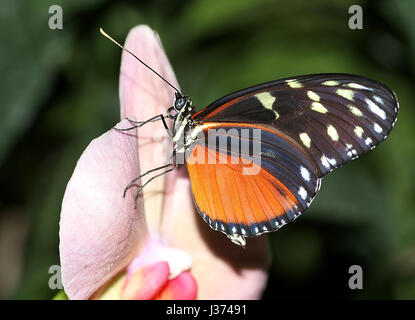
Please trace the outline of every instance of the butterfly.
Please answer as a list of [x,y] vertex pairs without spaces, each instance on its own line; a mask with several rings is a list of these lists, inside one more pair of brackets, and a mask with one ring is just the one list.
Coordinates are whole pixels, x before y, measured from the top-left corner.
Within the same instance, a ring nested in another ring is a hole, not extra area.
[[195,205],[203,220],[212,228],[225,234],[236,244],[245,246],[246,238],[277,230],[284,225],[300,216],[310,205],[320,189],[322,178],[334,169],[342,166],[372,149],[386,138],[396,123],[399,105],[395,92],[382,83],[359,75],[330,73],[297,76],[264,83],[235,92],[217,100],[201,110],[197,112],[191,99],[172,86],[176,91],[174,105],[168,109],[167,115],[159,115],[142,122],[134,122],[136,128],[150,121],[162,120],[165,127],[169,131],[165,118],[174,119],[173,129],[170,133],[174,144],[173,157],[175,161],[145,173],[130,183],[126,190],[138,179],[154,171],[174,166],[147,181],[174,169],[180,164],[186,165],[189,176]]

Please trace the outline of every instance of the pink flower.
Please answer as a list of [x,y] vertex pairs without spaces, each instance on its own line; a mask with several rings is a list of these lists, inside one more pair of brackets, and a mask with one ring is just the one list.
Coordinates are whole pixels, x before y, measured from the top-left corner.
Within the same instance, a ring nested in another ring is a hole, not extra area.
[[[184,166],[151,182],[144,190],[143,197],[139,197],[136,210],[134,206],[134,187],[128,190],[126,197],[122,199],[122,193],[126,185],[142,172],[155,167],[154,152],[161,145],[154,133],[161,132],[161,123],[155,122],[138,129],[121,133],[112,129],[91,142],[82,155],[67,186],[62,205],[60,228],[60,254],[64,289],[70,299],[108,298],[115,299],[192,299],[196,297],[200,299],[260,299],[267,280],[268,252],[268,241],[266,236],[249,239],[245,250],[231,243],[223,234],[211,230],[199,216],[193,204],[189,179]],[[174,101],[174,91],[160,79],[131,56],[123,52],[121,67],[120,84],[121,118],[134,117],[138,120],[144,120],[158,114],[165,113]],[[175,86],[179,87],[157,35],[148,26],[138,26],[129,33],[125,46],[160,73]],[[130,127],[128,121],[124,120],[117,127]]]

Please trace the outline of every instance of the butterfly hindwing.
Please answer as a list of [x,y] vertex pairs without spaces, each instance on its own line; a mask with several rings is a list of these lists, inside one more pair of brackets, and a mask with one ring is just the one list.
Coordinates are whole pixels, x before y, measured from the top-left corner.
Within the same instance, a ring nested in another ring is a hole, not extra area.
[[[228,234],[238,234],[244,236],[252,236],[275,230],[288,222],[293,220],[309,206],[318,191],[320,184],[317,171],[312,161],[301,151],[301,147],[294,140],[288,140],[269,127],[250,124],[220,123],[205,123],[204,137],[209,136],[209,142],[204,139],[197,140],[190,151],[186,161],[191,183],[195,202],[200,213],[205,221],[213,228]],[[236,149],[232,147],[232,137],[248,137],[240,139],[248,141],[243,151],[244,141]],[[259,135],[254,135],[253,130],[258,130]],[[221,145],[220,140],[228,142]]]

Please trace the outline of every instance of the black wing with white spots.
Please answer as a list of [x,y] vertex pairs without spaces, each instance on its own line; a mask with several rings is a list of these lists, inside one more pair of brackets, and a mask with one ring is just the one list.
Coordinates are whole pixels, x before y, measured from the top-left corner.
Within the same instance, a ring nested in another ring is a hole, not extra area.
[[302,149],[305,156],[313,160],[320,178],[335,168],[345,164],[372,149],[387,137],[396,122],[398,110],[398,103],[397,98],[393,91],[385,85],[377,81],[361,76],[346,74],[316,74],[278,80],[251,87],[226,96],[216,101],[193,116],[192,120],[199,122],[217,122],[255,124],[270,126],[278,133],[284,136],[289,140],[294,140]]

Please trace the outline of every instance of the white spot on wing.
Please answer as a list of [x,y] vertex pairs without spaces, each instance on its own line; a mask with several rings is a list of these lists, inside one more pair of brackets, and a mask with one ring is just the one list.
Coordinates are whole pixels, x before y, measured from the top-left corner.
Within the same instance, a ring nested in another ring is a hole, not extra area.
[[369,137],[367,137],[365,141],[366,145],[369,145],[373,142],[371,138]]
[[308,134],[304,132],[303,132],[299,134],[300,139],[304,145],[308,148],[310,148],[311,142],[311,140]]
[[277,112],[273,109],[273,105],[276,99],[274,96],[273,96],[268,92],[262,92],[255,95],[255,97],[259,100],[263,107],[274,112],[277,120],[279,116],[278,112]]
[[347,87],[357,89],[372,90],[372,88],[369,88],[360,84],[354,83],[349,83],[345,85]]
[[309,180],[310,182],[310,173],[305,167],[301,167],[301,174],[304,180],[308,182]]
[[335,92],[339,95],[348,100],[353,101],[354,101],[354,92],[352,90],[344,89],[339,89]]
[[328,161],[327,162],[327,157],[324,155],[322,155],[321,160],[322,165],[328,169],[330,169],[330,165]]
[[338,141],[339,137],[336,129],[331,125],[330,124],[327,128],[327,133],[333,141]]
[[382,109],[376,104],[371,100],[369,99],[365,99],[365,101],[368,105],[370,110],[371,111],[384,120],[386,119],[386,114],[384,110]]
[[320,101],[320,96],[313,91],[307,91],[307,96],[312,100],[318,102]]
[[339,82],[338,81],[330,80],[328,81],[326,81],[322,83],[323,85],[328,86],[335,86],[339,85]]
[[323,113],[323,114],[328,112],[328,111],[321,103],[317,102],[313,102],[312,105],[311,109],[317,112],[322,113]]
[[375,96],[373,97],[375,101],[381,104],[384,104],[384,100],[380,97],[379,96]]
[[287,85],[291,87],[292,88],[302,88],[303,86],[302,84],[294,79],[290,79],[292,80],[286,80]]
[[357,126],[356,126],[354,130],[355,134],[360,138],[362,138],[364,131],[361,127]]
[[347,144],[346,142],[346,146],[345,150],[347,151],[347,155],[350,157],[354,156],[353,155],[353,151],[351,150],[353,146],[352,144]]
[[348,107],[350,111],[350,112],[359,117],[361,117],[363,115],[361,111],[361,110],[354,106],[350,105]]
[[383,129],[382,128],[379,124],[375,123],[374,124],[374,130],[378,133],[382,133]]
[[335,159],[333,158],[327,158],[327,161],[331,164],[329,165],[335,166],[337,163]]
[[304,201],[306,199],[308,194],[307,193],[307,192],[304,187],[301,186],[298,191],[298,193]]

